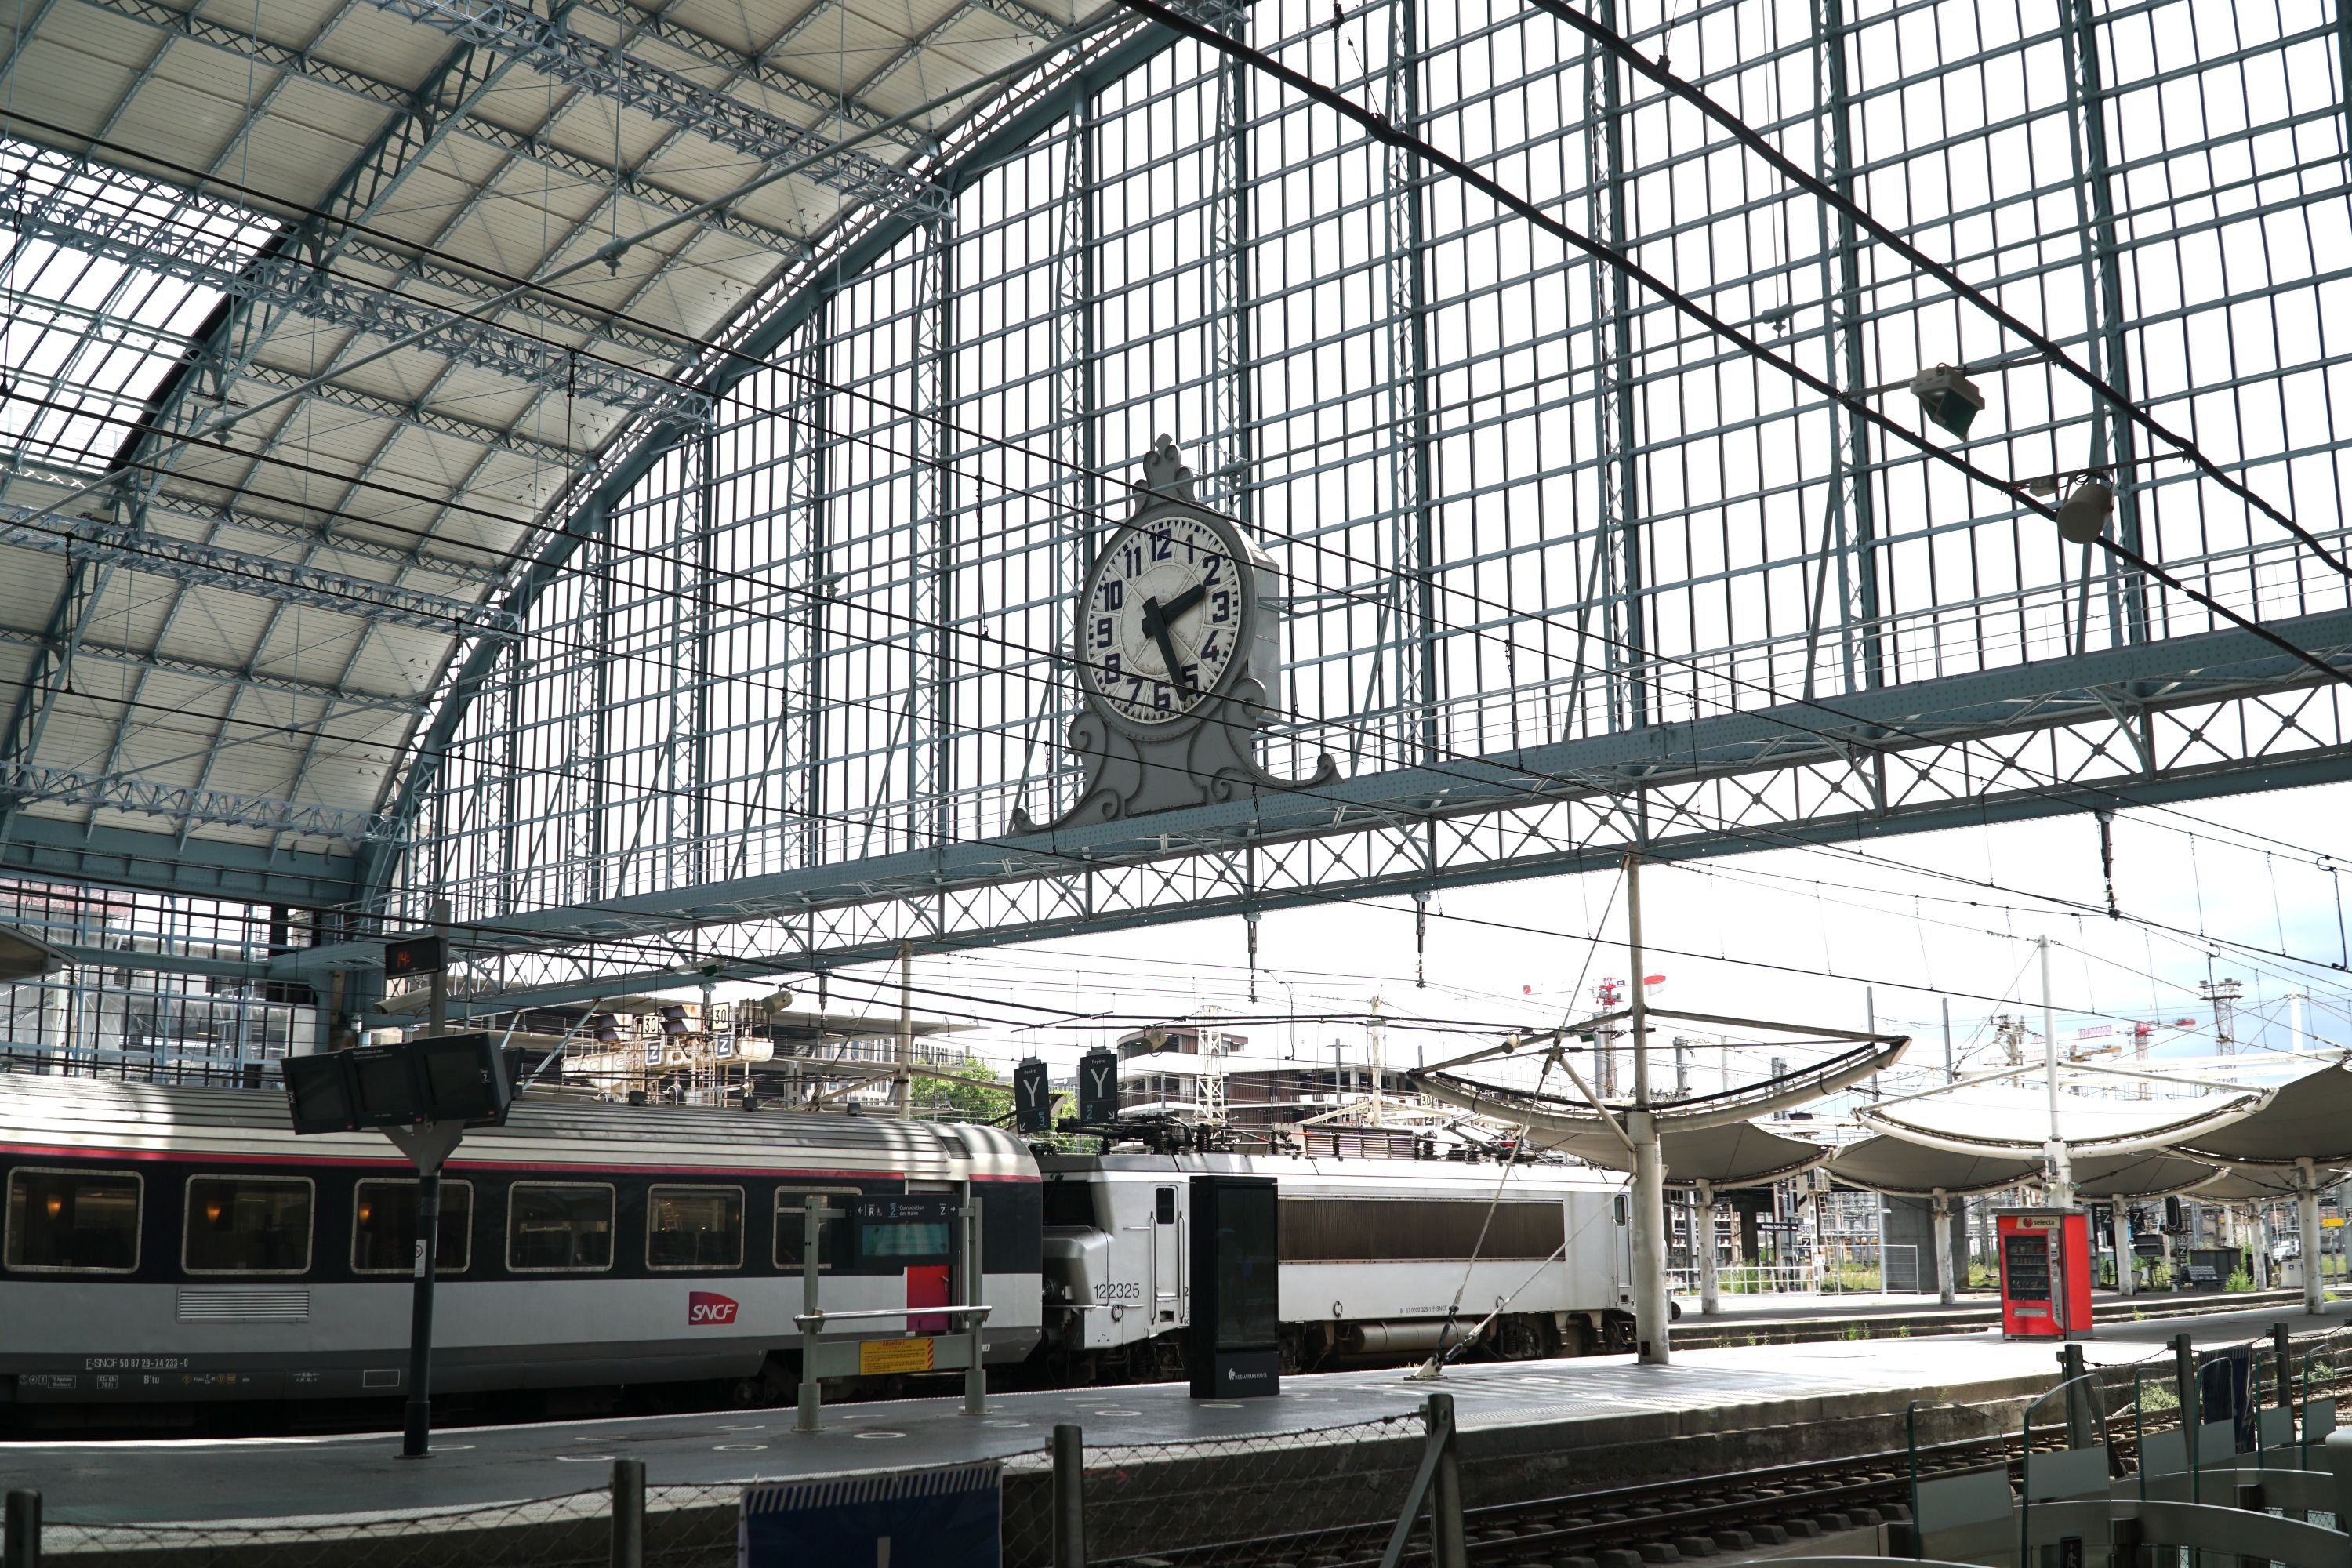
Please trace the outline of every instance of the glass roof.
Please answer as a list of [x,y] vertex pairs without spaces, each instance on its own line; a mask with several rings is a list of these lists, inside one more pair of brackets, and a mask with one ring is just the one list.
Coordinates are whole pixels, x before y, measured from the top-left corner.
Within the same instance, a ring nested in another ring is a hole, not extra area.
[[[226,297],[218,283],[244,268],[277,226],[235,205],[21,142],[0,140],[0,227],[6,231],[0,266],[0,447],[19,467],[87,472],[102,471],[128,440],[149,399],[199,338],[204,322]],[[160,237],[170,242],[151,265],[126,260],[127,244],[147,246]]]

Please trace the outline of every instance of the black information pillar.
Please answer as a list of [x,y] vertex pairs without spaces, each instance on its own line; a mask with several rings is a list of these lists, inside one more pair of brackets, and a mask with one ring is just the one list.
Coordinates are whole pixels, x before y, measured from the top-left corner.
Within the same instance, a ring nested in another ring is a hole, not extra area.
[[1197,1174],[1191,1179],[1191,1273],[1193,1283],[1189,1345],[1192,1396],[1202,1398],[1267,1396],[1279,1393],[1280,1363],[1278,1215],[1276,1184],[1273,1178]]

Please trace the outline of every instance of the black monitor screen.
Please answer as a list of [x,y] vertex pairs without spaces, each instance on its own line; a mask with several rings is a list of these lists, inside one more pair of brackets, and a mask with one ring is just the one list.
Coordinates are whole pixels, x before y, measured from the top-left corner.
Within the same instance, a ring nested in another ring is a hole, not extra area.
[[351,1052],[355,1075],[361,1121],[370,1125],[406,1125],[424,1119],[416,1100],[407,1052],[398,1047]]
[[1223,1186],[1216,1192],[1217,1345],[1220,1350],[1262,1349],[1279,1343],[1279,1323],[1276,1190],[1271,1183],[1262,1186]]
[[416,1051],[424,1069],[426,1110],[436,1121],[473,1121],[496,1117],[501,1109],[499,1091],[505,1086],[497,1079],[505,1067],[494,1054],[488,1036],[477,1035],[425,1039],[410,1047]]
[[282,1066],[292,1121],[298,1132],[319,1132],[350,1130],[356,1126],[351,1083],[346,1062],[337,1055],[287,1058]]

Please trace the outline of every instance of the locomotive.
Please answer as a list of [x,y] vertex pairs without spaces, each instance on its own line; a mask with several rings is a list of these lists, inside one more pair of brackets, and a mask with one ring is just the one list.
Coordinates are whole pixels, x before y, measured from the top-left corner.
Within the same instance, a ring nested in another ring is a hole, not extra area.
[[[1484,1352],[1523,1358],[1615,1348],[1630,1325],[1626,1227],[1616,1178],[1584,1168],[1213,1153],[1042,1154],[993,1126],[845,1114],[621,1103],[537,1090],[516,1102],[505,1124],[471,1131],[446,1166],[436,1270],[435,1389],[457,1396],[717,1383],[745,1403],[789,1400],[797,1380],[808,1198],[824,1200],[816,1273],[827,1313],[986,1301],[983,1357],[1003,1382],[1147,1378],[1178,1373],[1190,1312],[1189,1177],[1216,1172],[1275,1176],[1278,1184],[1285,1363],[1299,1370],[1422,1352],[1483,1329]],[[418,1184],[406,1161],[373,1132],[296,1137],[276,1093],[10,1074],[0,1081],[0,1394],[7,1426],[91,1423],[225,1403],[259,1406],[403,1396]],[[836,1324],[841,1340],[902,1341],[946,1331],[943,1315]],[[966,1296],[953,1210],[978,1200],[983,1279]],[[884,1388],[904,1388],[905,1356],[876,1355]]]

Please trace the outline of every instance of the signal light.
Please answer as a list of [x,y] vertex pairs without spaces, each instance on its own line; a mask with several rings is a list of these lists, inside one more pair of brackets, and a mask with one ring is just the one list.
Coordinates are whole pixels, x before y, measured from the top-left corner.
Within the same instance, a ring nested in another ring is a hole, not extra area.
[[2116,507],[2113,489],[2098,479],[2086,479],[2074,489],[2057,512],[2056,521],[2061,536],[2070,543],[2087,544],[2101,537]]

